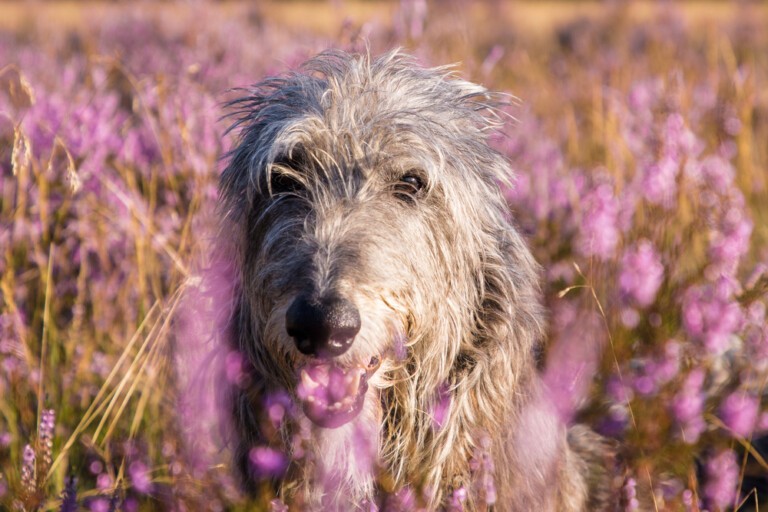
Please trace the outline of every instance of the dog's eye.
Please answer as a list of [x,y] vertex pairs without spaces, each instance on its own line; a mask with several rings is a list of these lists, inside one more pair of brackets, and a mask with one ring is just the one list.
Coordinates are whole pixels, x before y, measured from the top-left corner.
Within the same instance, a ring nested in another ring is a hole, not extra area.
[[298,180],[291,176],[280,172],[272,172],[270,176],[270,191],[272,195],[283,194],[296,193],[302,190],[302,185]]
[[394,191],[396,196],[401,199],[409,201],[415,200],[425,188],[425,182],[422,177],[414,173],[407,173],[400,178],[398,182],[394,186]]

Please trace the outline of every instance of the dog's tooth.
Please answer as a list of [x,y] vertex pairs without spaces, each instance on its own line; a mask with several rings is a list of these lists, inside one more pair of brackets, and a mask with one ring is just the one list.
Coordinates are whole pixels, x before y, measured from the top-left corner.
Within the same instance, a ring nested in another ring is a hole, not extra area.
[[356,394],[359,387],[360,380],[361,376],[361,372],[351,372],[347,379],[347,383],[346,390],[349,395]]
[[306,390],[312,390],[317,388],[320,385],[312,379],[309,374],[306,370],[302,369],[301,372],[301,381]]

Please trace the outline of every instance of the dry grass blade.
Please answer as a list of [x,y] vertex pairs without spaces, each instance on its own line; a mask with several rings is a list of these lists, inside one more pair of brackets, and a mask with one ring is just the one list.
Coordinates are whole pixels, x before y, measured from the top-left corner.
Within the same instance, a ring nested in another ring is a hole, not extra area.
[[[140,338],[140,334],[159,307],[159,302],[156,301],[152,306],[121,354],[114,366],[75,429],[63,446],[53,463],[46,478],[50,478],[56,468],[61,462],[78,437],[88,426],[93,421],[95,413],[100,408],[100,402],[107,393],[113,380],[124,362],[129,356],[134,346]],[[156,319],[153,325],[153,329],[159,320],[160,319]]]
[[40,357],[38,393],[37,423],[38,427],[38,437],[39,433],[40,421],[42,417],[42,412],[45,400],[44,391],[45,363],[48,333],[48,325],[50,321],[50,307],[52,291],[53,271],[53,266],[55,255],[55,244],[51,244],[49,252],[49,257],[46,281],[45,285],[46,289],[43,319],[43,329],[41,337],[41,348]]
[[153,241],[168,255],[175,266],[185,277],[189,275],[189,271],[178,253],[163,240],[158,235],[152,227],[152,222],[143,215],[139,213],[137,209],[133,207],[129,198],[106,177],[99,176],[100,181],[104,184],[125,207],[134,214],[137,219],[148,232],[151,236]]
[[[162,349],[165,344],[157,340],[168,340],[167,335],[171,321],[183,295],[183,286],[174,295],[172,304],[168,309],[163,323],[155,334],[154,330],[147,339],[153,338],[155,342],[146,353],[140,352],[133,362],[120,383],[119,388],[122,389],[123,385],[132,380],[131,385],[126,393],[120,406],[114,416],[101,442],[102,447],[106,445],[130,399],[134,394],[139,384],[143,381],[146,386],[156,378],[157,372],[153,372],[148,381],[141,379],[148,376],[147,368],[156,369],[156,364],[162,355]],[[97,440],[114,403],[113,400],[94,434],[94,440]],[[134,419],[142,417],[143,408],[138,407]],[[146,390],[142,396],[146,396]]]

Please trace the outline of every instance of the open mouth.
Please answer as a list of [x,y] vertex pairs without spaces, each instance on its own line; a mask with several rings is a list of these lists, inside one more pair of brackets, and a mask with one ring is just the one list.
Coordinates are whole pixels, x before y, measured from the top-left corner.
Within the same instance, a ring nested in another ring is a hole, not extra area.
[[319,361],[313,361],[301,367],[299,382],[297,388],[297,394],[304,412],[309,419],[318,426],[326,428],[337,428],[347,423],[356,417],[362,410],[370,376],[376,372],[381,364],[381,358],[374,356],[367,365],[357,365],[350,367],[343,367],[333,362]]

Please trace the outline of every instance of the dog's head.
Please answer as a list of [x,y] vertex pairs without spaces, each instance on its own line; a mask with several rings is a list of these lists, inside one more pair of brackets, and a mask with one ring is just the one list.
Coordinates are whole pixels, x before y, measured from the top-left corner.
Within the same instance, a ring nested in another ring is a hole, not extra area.
[[[354,419],[363,407],[382,408],[373,390],[390,388],[390,410],[401,405],[417,412],[386,413],[383,419],[413,428],[430,420],[429,406],[440,389],[460,393],[488,389],[480,404],[492,413],[504,405],[486,402],[497,394],[506,401],[505,391],[526,374],[533,345],[540,333],[535,264],[512,224],[498,184],[510,180],[507,162],[487,144],[489,133],[499,125],[493,100],[484,88],[454,77],[446,68],[424,69],[397,51],[377,59],[329,51],[308,62],[300,72],[262,82],[233,104],[240,138],[221,180],[222,212],[237,243],[236,263],[240,271],[242,316],[237,342],[264,381],[289,391],[316,425],[335,428]],[[502,390],[492,380],[506,379]],[[457,407],[449,408],[447,414],[461,414]]]

